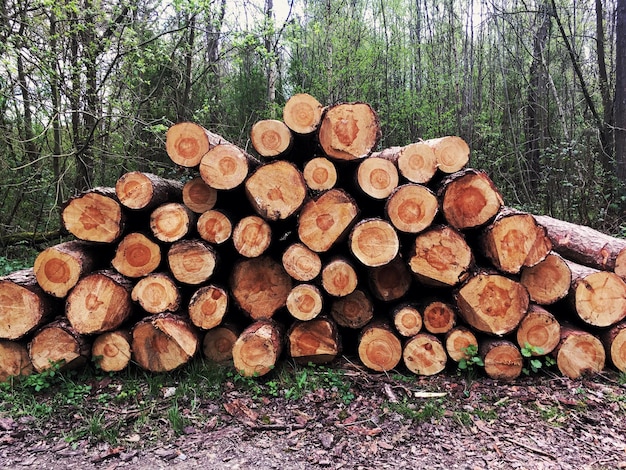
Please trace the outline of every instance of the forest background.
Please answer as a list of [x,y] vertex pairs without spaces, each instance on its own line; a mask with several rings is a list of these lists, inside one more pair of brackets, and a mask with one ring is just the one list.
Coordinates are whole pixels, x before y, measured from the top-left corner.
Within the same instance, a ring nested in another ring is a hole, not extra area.
[[378,112],[383,130],[380,149],[446,135],[463,136],[472,150],[470,166],[486,170],[502,193],[507,205],[588,225],[615,235],[626,236],[626,0],[176,0],[170,3],[157,0],[0,0],[0,262],[8,269],[61,238],[59,208],[71,196],[94,186],[112,186],[124,172],[139,170],[183,180],[190,176],[173,165],[165,153],[165,132],[174,122],[192,120],[249,150],[249,128],[260,119],[281,118],[284,102],[294,93],[307,92],[326,105],[342,101],[366,101]]

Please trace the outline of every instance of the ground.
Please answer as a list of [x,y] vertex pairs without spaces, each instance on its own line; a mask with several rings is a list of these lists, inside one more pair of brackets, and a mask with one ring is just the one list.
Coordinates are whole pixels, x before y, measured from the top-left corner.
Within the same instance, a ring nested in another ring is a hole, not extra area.
[[73,381],[56,383],[44,393],[31,393],[36,402],[27,406],[24,389],[5,391],[0,419],[0,468],[60,469],[70,467],[85,469],[149,469],[174,467],[178,469],[245,469],[249,468],[304,469],[438,468],[447,469],[605,469],[626,468],[626,393],[620,373],[611,372],[572,381],[553,372],[525,375],[511,383],[496,382],[479,374],[471,375],[452,370],[429,378],[402,373],[374,374],[347,360],[330,368],[293,367],[288,371],[273,371],[265,378],[245,379],[231,372],[220,376],[218,385],[206,373],[155,377],[129,376],[102,375],[83,380],[84,387]]

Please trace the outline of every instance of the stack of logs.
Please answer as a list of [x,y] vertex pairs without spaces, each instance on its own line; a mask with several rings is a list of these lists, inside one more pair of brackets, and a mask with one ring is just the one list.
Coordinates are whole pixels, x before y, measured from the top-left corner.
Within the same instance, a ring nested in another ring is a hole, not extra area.
[[606,361],[626,371],[626,253],[626,241],[590,229],[545,216],[538,216],[508,208],[487,173],[467,167],[470,150],[464,139],[451,136],[375,151],[381,134],[376,112],[366,103],[345,103],[324,107],[309,94],[297,94],[286,103],[282,120],[263,120],[252,126],[249,152],[192,122],[175,123],[166,134],[166,152],[185,176],[180,182],[143,172],[124,173],[113,187],[95,188],[64,203],[61,222],[74,239],[42,250],[32,268],[0,278],[0,378],[45,370],[53,364],[76,368],[92,358],[104,371],[119,371],[133,362],[152,372],[176,370],[201,352],[210,361],[233,361],[236,370],[247,376],[267,374],[283,356],[302,363],[328,363],[343,353],[356,355],[372,371],[387,371],[402,365],[416,374],[431,375],[462,359],[476,346],[489,377],[508,381],[519,376],[524,366],[523,352],[554,357],[561,373],[570,377],[603,370]]

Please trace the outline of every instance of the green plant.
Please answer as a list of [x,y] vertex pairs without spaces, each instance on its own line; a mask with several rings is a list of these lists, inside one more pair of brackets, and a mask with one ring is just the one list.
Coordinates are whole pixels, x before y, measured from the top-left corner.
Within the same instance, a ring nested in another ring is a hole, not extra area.
[[167,417],[174,432],[178,435],[182,434],[187,421],[183,415],[178,405],[177,400],[167,409]]
[[23,385],[28,388],[32,388],[36,393],[48,389],[52,386],[61,382],[62,380],[59,372],[64,363],[62,360],[58,362],[51,362],[49,367],[41,372],[32,374],[26,377],[23,381]]
[[392,402],[386,402],[385,407],[390,410],[395,412],[407,418],[412,419],[417,422],[424,422],[440,418],[444,416],[445,410],[444,401],[442,398],[428,399],[419,406],[415,403],[411,401],[405,396],[402,401]]
[[458,365],[458,369],[462,371],[466,371],[470,373],[474,372],[476,367],[484,367],[484,363],[482,359],[478,353],[478,346],[472,344],[461,350],[465,356],[459,361]]
[[545,356],[543,348],[537,346],[531,345],[527,342],[526,342],[520,351],[525,361],[525,365],[522,369],[522,372],[527,375],[531,373],[537,373],[541,370],[551,367],[557,363],[551,356]]

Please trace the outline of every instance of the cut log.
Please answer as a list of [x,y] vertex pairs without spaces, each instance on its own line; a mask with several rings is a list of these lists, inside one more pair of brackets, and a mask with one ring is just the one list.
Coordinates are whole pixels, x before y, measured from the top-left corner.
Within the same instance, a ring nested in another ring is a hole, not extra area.
[[438,338],[433,335],[425,333],[419,333],[409,339],[404,346],[402,354],[404,363],[409,370],[415,374],[426,376],[431,376],[439,373],[445,369],[447,362],[447,355],[442,343]]
[[422,328],[423,323],[422,316],[416,306],[404,304],[394,308],[391,314],[396,331],[402,336],[408,338],[414,336],[419,333]]
[[28,353],[35,371],[40,373],[52,367],[58,366],[64,370],[75,369],[84,366],[90,358],[91,348],[87,338],[76,331],[64,317],[44,326],[35,333],[28,346]]
[[483,226],[493,219],[500,210],[503,204],[503,198],[491,180],[485,172],[473,169],[466,169],[451,175],[442,182],[438,195],[442,201],[442,211],[445,218],[450,225],[460,230],[476,228]]
[[147,313],[156,314],[166,312],[175,312],[179,310],[181,305],[181,296],[179,288],[172,277],[167,273],[162,272],[160,273],[152,273],[141,279],[136,283],[131,292],[131,299],[139,304]]
[[280,160],[275,162],[261,166],[246,180],[245,185],[246,194],[253,209],[261,216],[269,221],[283,220],[289,217],[301,208],[307,193],[306,183],[301,172],[290,162]]
[[398,236],[396,231],[390,223],[382,219],[376,218],[372,218],[363,220],[357,223],[351,231],[349,239],[349,247],[352,254],[364,265],[368,267],[375,267],[382,266],[387,264],[397,257],[399,252],[400,244]]
[[600,338],[605,348],[606,356],[615,368],[622,372],[626,372],[626,322],[621,322],[603,333]]
[[408,293],[412,283],[412,276],[405,261],[399,256],[385,265],[368,269],[368,282],[371,293],[378,299],[385,302],[389,302],[401,299]]
[[553,244],[553,249],[564,257],[577,263],[585,265],[601,270],[613,271],[622,278],[626,280],[626,239],[617,238],[585,226],[564,221],[547,216],[537,215],[535,217],[538,223],[545,227]]
[[201,177],[196,177],[186,182],[183,187],[182,192],[182,199],[184,204],[193,212],[201,214],[214,208],[217,202],[218,192],[217,190],[209,186],[203,181]]
[[97,334],[117,329],[131,316],[133,309],[131,297],[132,284],[129,279],[112,270],[102,270],[91,273],[80,279],[76,286],[68,295],[65,306],[66,317],[77,332],[84,335]]
[[285,250],[282,256],[282,263],[285,270],[292,278],[298,281],[305,282],[313,280],[320,274],[322,266],[321,260],[318,254],[301,243],[294,243]]
[[479,272],[471,277],[459,290],[456,295],[456,301],[460,316],[475,330],[498,336],[503,336],[515,330],[529,309],[529,296],[525,288],[518,282],[498,274]]
[[209,285],[200,288],[194,292],[189,302],[188,312],[191,320],[194,325],[204,330],[208,330],[219,326],[222,322],[229,308],[229,303],[228,292],[222,287],[215,285]]
[[449,357],[454,361],[458,363],[462,359],[470,360],[470,355],[468,355],[468,348],[475,347],[478,351],[478,342],[476,337],[470,329],[464,326],[456,326],[445,335],[445,347]]
[[487,376],[496,380],[507,381],[511,381],[517,378],[521,375],[523,367],[523,358],[519,349],[516,345],[507,340],[487,339],[480,343],[479,348],[479,352],[484,364],[484,369]]
[[550,305],[566,297],[570,289],[572,278],[571,270],[563,258],[557,254],[551,251],[544,260],[532,267],[522,268],[521,272],[520,281],[528,290],[531,300],[536,303],[542,305]]
[[324,108],[319,101],[309,94],[303,93],[290,96],[283,109],[283,121],[294,133],[304,135],[313,134],[318,128],[321,121]]
[[218,210],[213,209],[202,213],[197,221],[197,230],[200,237],[207,242],[218,245],[222,244],[231,238],[233,228],[232,223],[226,214]]
[[272,258],[267,256],[238,261],[232,269],[230,280],[230,290],[239,307],[254,320],[270,319],[276,311],[286,305],[287,298],[292,288],[292,281],[281,265]]
[[287,342],[287,351],[290,357],[299,364],[324,364],[333,361],[341,352],[341,343],[337,325],[331,319],[324,317],[320,317],[309,321],[303,321],[295,322],[289,330],[286,336]]
[[560,332],[561,328],[560,324],[551,313],[539,305],[531,304],[527,315],[523,318],[518,327],[516,334],[517,343],[520,348],[525,348],[530,345],[531,355],[545,355],[551,353],[557,346],[560,340]]
[[235,343],[241,332],[238,328],[231,324],[225,324],[207,331],[204,336],[202,346],[204,356],[210,361],[217,363],[224,363],[232,360],[232,351]]
[[183,183],[179,181],[171,179],[167,179],[154,174],[137,171],[133,171],[122,175],[117,181],[115,187],[116,196],[122,205],[130,209],[137,210],[144,210],[153,209],[162,204],[169,202],[181,201],[182,195]]
[[192,285],[197,285],[209,280],[214,273],[218,262],[216,252],[207,242],[197,239],[186,239],[174,243],[169,249],[167,254],[168,264],[171,272],[175,279],[182,283]]
[[462,235],[456,230],[448,226],[435,226],[419,234],[411,248],[409,263],[409,268],[418,280],[427,285],[437,287],[450,287],[455,286],[466,280],[474,263],[474,259],[472,251]]
[[199,346],[197,333],[190,323],[182,317],[169,313],[165,313],[147,317],[137,323],[132,330],[132,353],[134,361],[145,370],[153,372],[168,372],[176,369],[188,363],[197,353]]
[[422,310],[423,327],[431,334],[446,334],[456,326],[456,319],[457,315],[454,306],[446,302],[440,301],[432,301],[426,303]]
[[33,367],[29,357],[27,347],[18,342],[7,340],[0,340],[0,383],[6,382],[13,378],[30,375],[33,371]]
[[552,244],[544,227],[538,224],[533,215],[506,208],[501,211],[490,225],[484,228],[480,236],[482,251],[495,267],[501,271],[512,274],[518,274],[523,267],[533,267],[545,259],[552,249]]
[[336,321],[339,326],[355,329],[358,329],[363,327],[372,320],[374,314],[372,301],[364,291],[357,289],[352,293],[344,297],[334,300],[331,307],[331,312],[332,318]]
[[321,281],[323,289],[329,294],[335,297],[343,297],[352,293],[356,289],[358,282],[358,277],[356,272],[350,261],[342,257],[336,257],[327,263],[322,270]]
[[424,144],[428,145],[433,151],[436,157],[438,169],[442,172],[450,174],[459,171],[465,167],[469,160],[470,149],[467,143],[461,138],[457,136],[447,136],[438,138],[426,140]]
[[402,358],[402,345],[400,340],[385,321],[373,321],[363,327],[359,335],[358,342],[358,355],[363,365],[372,370],[378,372],[385,372],[394,369],[399,363]]
[[367,195],[374,199],[386,199],[398,185],[399,177],[396,166],[388,160],[383,158],[370,157],[361,161],[357,170],[356,177],[358,187]]
[[198,166],[202,158],[209,150],[217,145],[228,143],[222,137],[207,130],[197,124],[189,122],[182,122],[173,125],[168,130],[166,134],[166,151],[170,159],[176,164],[183,167],[193,168]]
[[64,298],[75,285],[81,277],[94,270],[97,265],[104,264],[96,252],[97,248],[94,244],[77,240],[72,240],[44,249],[36,258],[34,264],[34,273],[38,284],[46,293],[58,298]]
[[323,115],[318,134],[319,143],[326,155],[337,160],[355,160],[367,157],[376,146],[381,136],[380,126],[377,114],[367,103],[342,103],[327,108]]
[[437,171],[437,160],[435,154],[431,148],[424,143],[420,142],[401,147],[392,147],[372,154],[372,157],[379,157],[387,159],[394,163],[397,167],[400,174],[407,180],[413,183],[425,184],[431,180]]
[[310,160],[306,163],[303,169],[303,177],[308,188],[314,191],[325,191],[334,188],[337,182],[337,171],[335,165],[328,159],[324,157],[318,157]]
[[235,369],[243,376],[248,377],[265,375],[274,368],[281,354],[283,346],[283,333],[281,328],[276,322],[265,320],[261,320],[253,323],[243,331],[235,342],[232,352],[233,360]]
[[17,340],[27,335],[43,324],[47,317],[53,313],[55,306],[52,299],[39,286],[32,268],[16,271],[6,276],[0,278],[0,339]]
[[92,347],[92,358],[97,367],[104,372],[118,372],[127,368],[130,363],[132,354],[131,347],[132,338],[129,331],[125,330],[118,330],[107,332],[97,336],[94,341]]
[[336,189],[331,189],[315,200],[311,200],[303,206],[298,219],[298,237],[307,247],[316,252],[326,252],[347,233],[359,213],[358,206],[352,197],[342,190]]
[[163,204],[153,210],[150,216],[150,228],[155,238],[163,242],[170,243],[180,240],[190,234],[192,229],[196,223],[196,217],[195,213],[182,203],[171,202]]
[[62,224],[66,230],[80,240],[96,242],[111,243],[116,241],[122,236],[125,226],[126,216],[115,194],[115,188],[102,187],[92,189],[78,196],[69,199],[62,209]]
[[263,254],[269,247],[272,240],[272,230],[269,224],[263,218],[256,216],[249,216],[243,218],[235,225],[232,236],[234,246],[237,252],[243,256],[249,258],[257,257]]
[[589,325],[600,327],[609,327],[626,318],[626,282],[613,272],[601,271],[571,262],[566,260],[572,274],[572,282],[569,297],[579,318]]
[[323,297],[321,291],[315,286],[311,284],[300,284],[293,287],[287,298],[286,305],[287,309],[293,318],[303,321],[308,321],[317,317],[321,312],[323,308]]
[[293,136],[288,126],[283,121],[272,119],[257,121],[252,127],[250,133],[250,139],[253,147],[260,156],[267,158],[275,158],[283,156],[289,152],[293,144]]
[[391,223],[397,230],[407,233],[419,233],[431,226],[438,212],[439,203],[435,195],[426,187],[416,184],[407,184],[396,188],[387,200],[385,207],[385,212]]
[[606,354],[603,345],[599,338],[592,334],[574,327],[572,325],[563,323],[561,326],[561,339],[558,346],[553,352],[559,371],[564,375],[572,379],[576,379],[586,374],[593,374],[601,372],[605,368]]
[[126,235],[117,246],[115,254],[111,264],[120,274],[132,278],[137,278],[145,276],[151,273],[157,269],[161,263],[162,259],[161,250],[160,246],[145,235],[137,232],[133,232]]
[[252,157],[235,145],[229,144],[224,144],[214,147],[201,157],[199,172],[202,179],[208,186],[217,190],[230,190],[239,187],[244,181],[248,174]]

